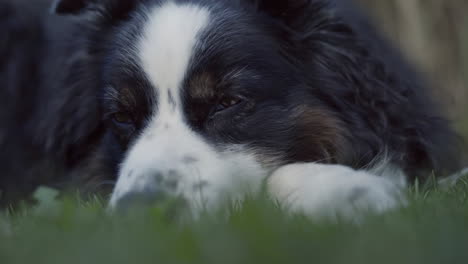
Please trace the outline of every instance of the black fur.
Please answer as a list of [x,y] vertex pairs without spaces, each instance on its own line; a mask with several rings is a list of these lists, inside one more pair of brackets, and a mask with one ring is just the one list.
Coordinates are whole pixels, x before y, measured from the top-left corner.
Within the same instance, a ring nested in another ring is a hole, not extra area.
[[[185,105],[189,122],[198,132],[218,146],[227,143],[245,143],[270,154],[284,163],[303,161],[318,161],[343,164],[357,168],[369,166],[383,155],[407,172],[410,177],[427,177],[432,170],[444,175],[457,167],[456,137],[429,99],[422,80],[390,45],[376,33],[365,17],[347,0],[297,0],[293,1],[243,0],[231,1],[207,0],[179,1],[196,2],[219,11],[214,28],[204,38],[211,49],[198,53],[186,83],[188,88],[197,75],[207,71],[216,82],[233,66],[254,65],[252,74],[263,76],[258,81],[248,77],[227,88],[230,94],[242,94],[245,101],[236,113],[223,114],[222,118],[213,119],[217,102],[206,100],[197,101],[187,89]],[[115,177],[117,166],[135,134],[144,127],[148,115],[158,102],[147,91],[149,85],[140,69],[131,67],[133,56],[120,52],[139,36],[144,17],[139,5],[153,5],[161,0],[87,0],[35,1],[1,0],[0,6],[0,52],[1,107],[0,121],[3,125],[0,131],[1,163],[0,187],[3,203],[21,197],[42,184],[70,183],[75,186],[91,179],[101,182]],[[121,98],[128,91],[138,107],[130,107],[132,123],[123,125],[112,120],[114,114],[123,110]],[[130,91],[121,90],[125,86],[138,87]],[[61,16],[48,13],[50,6]],[[120,90],[109,90],[116,82]],[[301,124],[305,116],[310,121]]]
[[0,91],[1,104],[0,121],[3,125],[0,131],[1,164],[0,188],[2,204],[24,197],[40,185],[50,185],[60,187],[69,182],[76,182],[80,177],[95,177],[88,169],[100,166],[93,159],[98,157],[93,153],[99,144],[102,133],[102,127],[97,97],[97,87],[91,73],[87,71],[89,57],[84,40],[80,38],[81,27],[77,21],[50,15],[48,11],[52,1],[45,0],[31,1],[16,0],[0,2],[0,62],[0,79],[2,83]]

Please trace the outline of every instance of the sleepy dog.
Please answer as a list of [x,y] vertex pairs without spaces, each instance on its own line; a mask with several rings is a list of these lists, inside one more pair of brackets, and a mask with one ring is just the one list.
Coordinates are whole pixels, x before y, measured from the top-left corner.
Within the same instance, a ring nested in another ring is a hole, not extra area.
[[[34,5],[15,1],[3,1],[1,9],[9,15],[0,22],[7,29],[8,39],[1,51],[1,80],[8,85],[1,92],[6,100],[1,121],[8,125],[1,138],[5,153],[1,160],[6,172],[0,186],[7,197],[16,197],[40,184],[76,183],[116,179],[110,202],[112,209],[140,203],[154,203],[171,197],[183,199],[194,213],[217,207],[224,198],[242,199],[245,192],[257,193],[264,185],[272,197],[288,205],[290,209],[313,214],[352,214],[356,207],[382,211],[397,206],[403,198],[401,192],[407,182],[417,178],[424,179],[433,173],[446,174],[456,167],[456,138],[446,122],[436,111],[423,82],[394,49],[376,33],[364,16],[347,0],[58,0],[53,3],[43,0]],[[51,4],[51,14],[45,10]]]

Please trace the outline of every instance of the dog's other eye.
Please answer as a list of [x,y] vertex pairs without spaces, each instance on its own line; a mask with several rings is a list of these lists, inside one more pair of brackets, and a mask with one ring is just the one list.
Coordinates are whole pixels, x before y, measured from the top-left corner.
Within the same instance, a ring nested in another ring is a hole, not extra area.
[[128,113],[123,112],[114,113],[112,117],[114,121],[115,122],[119,124],[124,124],[128,125],[129,124],[133,124],[134,121],[133,120],[132,116]]
[[243,102],[243,99],[239,97],[226,97],[222,99],[221,99],[216,107],[216,112],[220,112],[232,107],[236,106]]

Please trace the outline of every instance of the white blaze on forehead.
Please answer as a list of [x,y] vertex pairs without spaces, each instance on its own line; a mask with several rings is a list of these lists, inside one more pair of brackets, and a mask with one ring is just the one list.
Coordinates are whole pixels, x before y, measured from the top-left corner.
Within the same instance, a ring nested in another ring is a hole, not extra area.
[[161,6],[157,6],[150,10],[148,16],[148,20],[145,25],[139,47],[139,54],[142,67],[152,84],[158,92],[159,96],[159,104],[160,108],[166,104],[169,98],[165,98],[170,93],[176,102],[179,98],[179,90],[186,73],[191,58],[196,47],[198,34],[208,25],[209,13],[207,9],[193,4],[177,4],[173,2],[167,2]]

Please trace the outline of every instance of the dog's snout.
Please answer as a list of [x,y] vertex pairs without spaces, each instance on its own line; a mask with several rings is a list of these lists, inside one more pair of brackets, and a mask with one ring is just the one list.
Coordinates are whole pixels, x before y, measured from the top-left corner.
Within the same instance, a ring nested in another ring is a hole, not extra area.
[[167,195],[163,191],[149,190],[144,190],[142,191],[131,191],[122,195],[122,196],[116,199],[113,205],[114,208],[120,211],[125,211],[131,208],[136,206],[140,207],[151,206],[155,204],[159,201],[163,201]]
[[163,202],[169,198],[178,196],[178,189],[181,184],[180,182],[183,178],[183,174],[177,170],[173,169],[166,170],[153,170],[153,171],[140,174],[132,172],[121,176],[128,178],[127,182],[118,186],[111,199],[111,206],[119,210],[122,209],[126,210],[130,207],[139,206],[151,206]]

